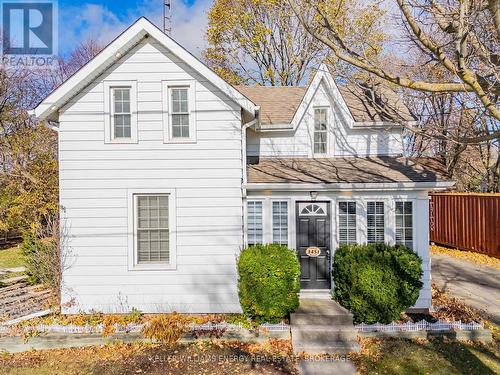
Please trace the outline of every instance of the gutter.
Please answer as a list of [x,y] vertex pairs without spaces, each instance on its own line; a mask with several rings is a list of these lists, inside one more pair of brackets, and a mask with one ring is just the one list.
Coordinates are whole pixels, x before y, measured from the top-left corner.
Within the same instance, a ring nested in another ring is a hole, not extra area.
[[247,244],[246,243],[246,231],[248,223],[247,222],[247,207],[246,203],[247,191],[246,187],[247,185],[247,147],[246,130],[251,127],[255,125],[259,126],[260,122],[260,106],[255,107],[254,119],[242,125],[241,134],[241,142],[242,146],[241,150],[242,154],[242,195],[243,217],[243,227],[242,240],[243,245]]
[[412,190],[429,190],[433,189],[440,190],[444,190],[454,186],[456,182],[450,181],[440,181],[436,182],[406,182],[372,183],[247,183],[243,188],[247,190],[258,191],[265,190],[288,191],[353,191],[351,190],[362,191],[391,190],[407,191]]

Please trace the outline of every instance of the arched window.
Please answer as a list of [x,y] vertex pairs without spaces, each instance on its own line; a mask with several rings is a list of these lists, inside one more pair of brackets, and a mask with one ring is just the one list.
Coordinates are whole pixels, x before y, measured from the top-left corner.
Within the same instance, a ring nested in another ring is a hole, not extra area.
[[309,204],[306,203],[302,204],[299,211],[301,216],[326,216],[327,212],[326,207],[326,203],[311,203]]

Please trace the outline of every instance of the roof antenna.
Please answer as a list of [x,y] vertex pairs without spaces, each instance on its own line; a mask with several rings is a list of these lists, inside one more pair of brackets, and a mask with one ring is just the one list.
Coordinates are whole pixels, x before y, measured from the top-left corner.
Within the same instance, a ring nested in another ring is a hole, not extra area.
[[164,0],[163,15],[163,32],[166,34],[170,36],[172,28],[172,11],[171,4],[173,0]]

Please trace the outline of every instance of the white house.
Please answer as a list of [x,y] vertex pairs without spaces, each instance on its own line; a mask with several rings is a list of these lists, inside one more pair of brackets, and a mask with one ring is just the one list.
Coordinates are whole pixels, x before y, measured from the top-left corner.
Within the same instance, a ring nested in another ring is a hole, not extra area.
[[[63,313],[75,313],[83,311],[124,312],[135,307],[144,312],[165,312],[172,311],[196,313],[239,312],[236,263],[239,252],[246,244],[278,242],[298,250],[302,269],[302,289],[331,289],[331,258],[339,242],[404,242],[421,256],[424,266],[423,288],[415,308],[429,308],[431,303],[428,240],[428,190],[452,186],[432,160],[413,160],[403,157],[402,129],[376,110],[362,90],[337,87],[327,69],[321,66],[308,87],[232,87],[146,19],[141,18],[114,40],[98,55],[46,98],[35,110],[36,117],[58,126],[61,221],[66,238],[63,243],[64,265],[62,295]],[[321,249],[319,256],[308,256],[311,246]]]

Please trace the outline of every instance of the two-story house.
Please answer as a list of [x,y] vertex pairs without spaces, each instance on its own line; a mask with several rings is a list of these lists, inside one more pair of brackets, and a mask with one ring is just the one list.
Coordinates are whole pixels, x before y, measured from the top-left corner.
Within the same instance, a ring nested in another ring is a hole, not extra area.
[[301,285],[303,289],[331,289],[331,257],[340,243],[373,242],[404,243],[419,254],[424,264],[423,288],[415,308],[431,307],[430,262],[428,244],[429,190],[451,186],[433,160],[413,160],[403,157],[402,127],[380,114],[360,88],[338,87],[328,70],[322,65],[308,87],[232,87],[145,18],[141,18],[115,39],[99,54],[47,97],[34,111],[38,118],[56,125],[59,133],[60,196],[63,258],[62,303],[65,314],[83,311],[126,312],[134,307],[144,312],[189,312],[194,313],[239,312],[236,261],[241,248],[251,244],[276,242],[297,249],[302,268]]

